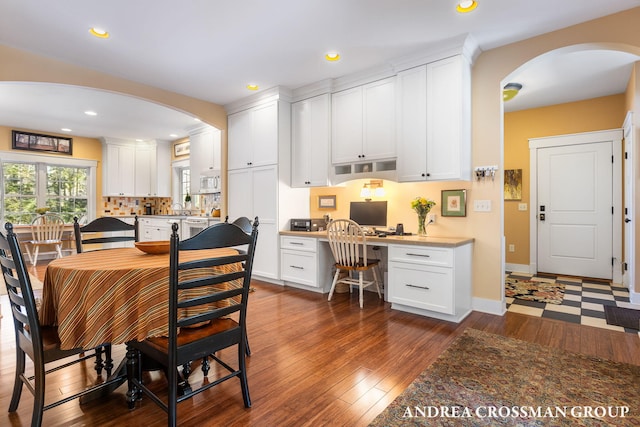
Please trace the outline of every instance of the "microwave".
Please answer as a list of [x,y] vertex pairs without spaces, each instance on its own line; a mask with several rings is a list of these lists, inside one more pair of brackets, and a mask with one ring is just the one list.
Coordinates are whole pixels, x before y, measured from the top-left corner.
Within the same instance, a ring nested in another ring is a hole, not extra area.
[[214,171],[206,173],[208,175],[200,175],[200,194],[215,193],[221,192],[222,183],[221,182],[221,175],[219,171]]

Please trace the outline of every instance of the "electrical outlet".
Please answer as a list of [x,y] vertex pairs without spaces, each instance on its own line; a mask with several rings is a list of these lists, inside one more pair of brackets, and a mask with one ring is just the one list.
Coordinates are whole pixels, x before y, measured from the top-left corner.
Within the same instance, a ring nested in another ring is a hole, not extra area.
[[428,222],[433,224],[434,223],[436,222],[436,214],[429,214],[428,217]]
[[515,245],[513,244],[509,244],[508,248],[509,252],[515,252]]
[[475,200],[474,203],[474,211],[479,212],[490,212],[491,210],[491,200]]
[[518,210],[521,211],[527,211],[528,207],[527,203],[519,203],[518,206]]

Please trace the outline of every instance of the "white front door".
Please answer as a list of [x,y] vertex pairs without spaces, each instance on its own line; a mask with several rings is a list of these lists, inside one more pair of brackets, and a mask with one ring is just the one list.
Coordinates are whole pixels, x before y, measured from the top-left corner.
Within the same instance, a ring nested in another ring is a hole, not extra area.
[[608,279],[612,279],[612,255],[613,205],[612,188],[613,184],[612,141],[599,142],[543,148],[538,149],[537,195],[538,271],[551,273]]

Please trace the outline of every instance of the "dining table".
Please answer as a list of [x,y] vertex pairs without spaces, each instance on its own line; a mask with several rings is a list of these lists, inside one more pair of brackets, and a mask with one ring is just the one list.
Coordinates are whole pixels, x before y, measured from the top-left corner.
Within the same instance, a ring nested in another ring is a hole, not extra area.
[[[61,349],[83,348],[90,349],[105,344],[125,344],[130,341],[141,340],[155,336],[168,336],[169,298],[169,254],[148,254],[135,247],[106,249],[80,253],[54,260],[48,265],[44,276],[42,298],[39,313],[41,325],[57,325]],[[236,255],[238,251],[228,248],[202,250],[180,251],[179,258],[180,262],[205,258]],[[241,266],[231,265],[195,269],[180,272],[179,280],[184,280],[228,272]],[[113,390],[125,380],[126,372],[124,358],[109,378],[120,377],[121,382],[115,384]],[[197,297],[200,293],[213,291],[209,289],[181,290],[179,297]],[[242,286],[242,279],[211,286],[219,290]],[[81,404],[106,394],[102,391],[100,395],[83,396]],[[189,316],[198,313],[186,310],[180,315]]]

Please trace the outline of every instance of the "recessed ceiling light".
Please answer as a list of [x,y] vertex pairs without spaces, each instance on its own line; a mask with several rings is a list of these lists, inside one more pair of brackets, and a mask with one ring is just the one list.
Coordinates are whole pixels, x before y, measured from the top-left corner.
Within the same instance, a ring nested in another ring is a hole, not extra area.
[[141,139],[137,139],[134,141],[138,142],[142,142],[145,140]]
[[170,134],[169,136],[173,138],[177,137],[179,135],[175,134]]
[[87,110],[89,111],[85,111],[84,114],[91,116],[97,116],[97,113],[95,111]]
[[474,0],[462,0],[458,2],[456,9],[456,10],[461,13],[467,13],[473,11],[477,6],[477,2]]
[[516,83],[509,83],[504,86],[503,91],[503,101],[508,101],[514,98],[519,92],[522,88],[522,84]]
[[65,128],[61,128],[61,131],[67,132],[71,132],[72,130],[73,129]]
[[325,54],[325,58],[327,61],[334,62],[339,60],[340,58],[340,54],[336,52],[329,52]]
[[94,36],[100,38],[105,38],[105,39],[110,37],[110,34],[105,30],[97,27],[93,27],[88,31]]
[[200,121],[202,120],[196,117],[195,119],[194,117],[194,121],[198,122],[202,122]]
[[257,91],[259,88],[260,87],[256,84],[247,84],[247,89],[253,91]]

